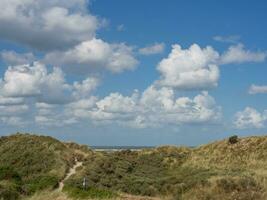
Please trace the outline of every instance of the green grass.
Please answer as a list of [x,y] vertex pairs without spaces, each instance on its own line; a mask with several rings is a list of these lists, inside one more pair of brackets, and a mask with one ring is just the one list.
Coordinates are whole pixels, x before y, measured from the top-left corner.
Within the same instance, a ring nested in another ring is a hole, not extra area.
[[96,199],[107,199],[114,198],[118,196],[116,193],[106,189],[102,189],[93,187],[88,187],[87,189],[83,189],[80,187],[74,187],[70,185],[66,185],[63,191],[67,193],[69,197],[76,199],[89,199],[87,198]]
[[[87,177],[91,186],[96,188],[100,188],[137,195],[168,197],[172,199],[181,199],[190,200],[194,198],[199,200],[210,199],[259,199],[266,199],[266,195],[267,188],[265,188],[267,175],[267,170],[265,170],[267,162],[267,137],[252,137],[248,138],[239,139],[232,143],[227,140],[216,142],[196,148],[174,147],[161,147],[154,149],[137,152],[133,151],[125,151],[109,153],[94,153],[89,159],[84,162],[84,168],[67,182],[75,188],[76,183],[80,183],[83,177]],[[240,198],[237,196],[240,192]],[[199,195],[196,198],[195,194]]]
[[[73,143],[63,143],[50,137],[38,136],[26,134],[17,134],[7,137],[0,137],[0,199],[7,200],[14,200],[37,193],[41,193],[44,200],[45,196],[42,191],[54,191],[58,184],[74,161],[74,156],[83,162],[83,165],[77,169],[77,173],[65,182],[64,193],[58,193],[53,195],[63,195],[65,199],[108,199],[119,198],[121,193],[126,193],[135,195],[187,200],[230,200],[234,199],[243,200],[267,200],[267,137],[259,137],[237,138],[215,142],[195,148],[177,147],[168,146],[140,151],[124,151],[109,153],[92,151],[86,147]],[[81,186],[84,176],[88,181],[88,189],[84,190]]]
[[[3,198],[9,200],[11,193],[15,193],[13,199],[19,198],[20,195],[30,195],[39,190],[56,187],[59,181],[64,177],[69,165],[71,165],[73,158],[72,151],[59,141],[49,137],[26,134],[17,134],[7,137],[0,137],[0,187],[2,188],[0,194],[0,199]],[[6,185],[15,185],[12,189]]]
[[[74,187],[81,182],[83,176],[88,178],[90,186],[128,193],[136,195],[152,196],[167,195],[178,195],[199,185],[207,184],[210,177],[218,174],[214,171],[200,168],[183,167],[182,164],[185,160],[185,156],[170,153],[162,151],[160,154],[157,148],[156,152],[150,152],[142,153],[125,151],[107,154],[100,156],[96,154],[96,155],[86,162],[84,163],[85,167],[81,173],[73,177],[68,183]],[[175,168],[171,163],[165,162],[167,153],[169,158],[179,158]]]

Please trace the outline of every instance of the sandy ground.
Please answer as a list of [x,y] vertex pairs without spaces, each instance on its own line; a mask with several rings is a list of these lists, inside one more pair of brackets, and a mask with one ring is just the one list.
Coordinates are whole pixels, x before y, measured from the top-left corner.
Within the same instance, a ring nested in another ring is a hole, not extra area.
[[76,173],[76,169],[81,166],[82,166],[83,163],[82,162],[78,162],[76,158],[75,160],[75,164],[72,168],[71,167],[69,171],[63,180],[59,183],[59,187],[58,190],[61,191],[62,191],[62,190],[64,186],[64,182],[70,178],[70,177]]

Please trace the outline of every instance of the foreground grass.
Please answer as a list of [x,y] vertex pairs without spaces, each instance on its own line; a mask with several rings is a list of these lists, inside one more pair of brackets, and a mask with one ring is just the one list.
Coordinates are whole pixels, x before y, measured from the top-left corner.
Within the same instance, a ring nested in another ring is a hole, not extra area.
[[[53,190],[55,191],[43,191],[35,193],[33,196],[29,197],[23,198],[23,200],[75,200],[79,199],[86,200],[100,200],[98,199],[105,200],[122,200],[120,199],[127,200],[160,200],[159,198],[155,198],[140,196],[136,196],[125,194],[119,194],[118,196],[111,198],[110,197],[106,198],[95,198],[87,197],[83,198],[71,197],[64,193],[57,190]],[[170,200],[168,199],[163,199],[166,200]]]
[[56,188],[58,183],[63,177],[71,164],[73,159],[72,152],[61,142],[50,137],[37,136],[26,134],[18,134],[7,137],[0,137],[0,199],[9,200],[17,199],[23,195],[31,195],[37,191],[50,188],[51,189]]
[[45,190],[45,191],[38,192],[33,195],[30,197],[26,197],[22,200],[73,200],[70,198],[65,194],[61,192],[56,190],[54,191],[49,191]]
[[63,191],[67,193],[69,197],[73,198],[74,199],[110,199],[118,197],[118,193],[117,195],[116,193],[106,189],[101,189],[93,187],[89,187],[88,189],[83,189],[79,187],[75,187],[68,185],[66,185]]
[[93,187],[137,195],[144,195],[154,197],[168,197],[171,199],[181,199],[188,200],[195,199],[202,200],[211,199],[226,200],[230,199],[251,200],[257,199],[262,200],[267,199],[266,193],[267,155],[267,137],[252,137],[240,139],[233,144],[226,140],[202,146],[198,148],[193,148],[162,147],[150,150],[146,150],[138,152],[125,151],[110,153],[95,153],[91,157],[84,161],[83,169],[68,181],[69,187],[76,187],[81,181],[83,177],[87,177],[89,181],[89,185]]
[[[69,200],[82,199],[86,200],[93,199],[128,199],[137,200],[141,199],[192,200],[267,200],[267,137],[250,137],[246,138],[220,141],[194,148],[174,147],[169,146],[140,151],[124,151],[109,153],[93,152],[86,147],[71,143],[65,144],[49,137],[17,134],[13,136],[0,138],[0,199],[7,200],[23,199],[28,200]],[[62,192],[57,190],[58,182],[62,179],[73,162],[74,156],[84,163],[77,169],[77,173],[68,179]],[[85,176],[88,181],[88,190],[82,190],[82,181]]]

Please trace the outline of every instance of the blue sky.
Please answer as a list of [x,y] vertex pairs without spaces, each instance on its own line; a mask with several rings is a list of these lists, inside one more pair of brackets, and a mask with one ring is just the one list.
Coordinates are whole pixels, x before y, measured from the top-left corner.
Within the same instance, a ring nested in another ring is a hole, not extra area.
[[188,145],[196,145],[227,137],[234,134],[242,136],[264,134],[267,130],[267,75],[266,60],[267,56],[266,17],[267,2],[263,1],[167,1],[128,1],[118,0],[111,3],[103,0],[88,1],[84,0],[71,0],[67,3],[62,0],[35,1],[31,0],[24,1],[14,0],[10,1],[0,0],[0,6],[3,12],[0,16],[0,107],[1,114],[0,118],[1,134],[4,135],[19,131],[50,135],[65,140],[71,140],[90,145],[161,145],[165,144]]

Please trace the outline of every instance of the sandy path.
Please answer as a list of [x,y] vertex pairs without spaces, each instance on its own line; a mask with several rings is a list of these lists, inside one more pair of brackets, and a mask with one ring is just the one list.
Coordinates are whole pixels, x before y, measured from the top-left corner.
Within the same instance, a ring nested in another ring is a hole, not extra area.
[[70,177],[76,173],[76,169],[81,166],[82,166],[83,163],[78,161],[76,160],[78,159],[75,159],[75,163],[73,167],[71,168],[70,169],[66,176],[65,177],[59,184],[59,191],[63,191],[62,190],[64,186],[64,182],[70,178]]

